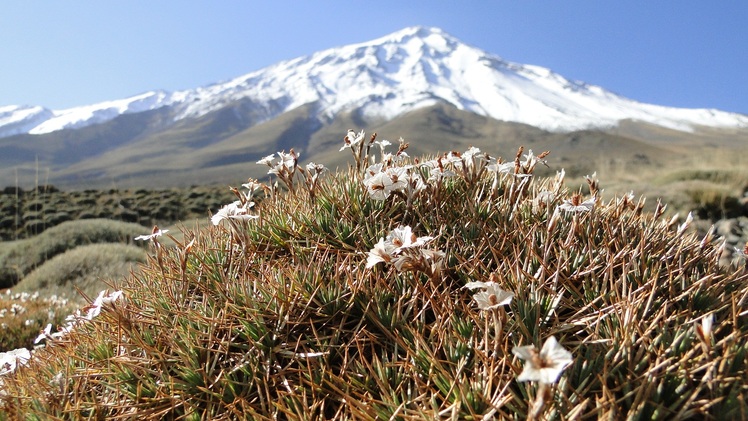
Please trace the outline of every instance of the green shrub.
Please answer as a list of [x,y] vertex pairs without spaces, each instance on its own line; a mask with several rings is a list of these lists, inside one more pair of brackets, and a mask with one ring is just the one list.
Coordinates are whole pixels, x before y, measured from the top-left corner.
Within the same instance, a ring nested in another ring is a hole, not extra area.
[[140,263],[146,262],[146,252],[141,248],[125,244],[108,243],[106,244],[91,244],[77,247],[56,256],[35,269],[12,289],[17,292],[41,292],[45,295],[58,295],[75,296],[76,290],[80,290],[91,297],[107,287],[105,280],[125,278]]
[[50,215],[45,219],[48,224],[52,226],[58,225],[64,222],[72,221],[72,218],[70,214],[66,212],[57,212],[51,215]]
[[685,189],[686,194],[690,197],[692,203],[699,217],[703,219],[707,219],[716,220],[724,218],[734,218],[743,215],[743,209],[735,190],[728,186],[704,182],[691,182]]
[[687,169],[670,172],[662,176],[658,177],[655,181],[659,183],[666,184],[681,181],[689,181],[696,180],[709,182],[717,184],[726,185],[741,184],[748,180],[748,171],[741,169],[735,169],[731,168],[725,169],[718,169]]
[[139,213],[136,211],[127,209],[123,209],[118,211],[113,214],[113,218],[121,221],[133,223],[137,223],[140,219]]
[[27,211],[39,211],[43,209],[45,205],[44,201],[42,200],[33,200],[26,203],[25,207]]
[[[93,219],[91,220],[69,221],[52,228],[45,230],[41,235],[16,242],[2,254],[0,254],[0,268],[6,268],[6,274],[0,274],[0,288],[6,288],[11,286],[21,278],[50,258],[81,245],[96,243],[131,243],[134,237],[148,231],[140,225],[101,219]],[[44,221],[37,221],[36,224],[44,225]],[[8,274],[13,272],[15,276]]]
[[16,218],[14,217],[5,217],[0,219],[0,229],[6,229],[14,227],[16,223]]
[[42,212],[31,211],[29,212],[25,212],[21,218],[24,222],[25,221],[37,220],[42,218]]
[[100,214],[96,214],[90,211],[84,211],[80,213],[79,213],[77,218],[80,220],[94,219],[99,218],[105,218],[104,216]]
[[30,235],[37,235],[43,232],[47,227],[46,223],[40,219],[29,219],[24,222],[24,230]]

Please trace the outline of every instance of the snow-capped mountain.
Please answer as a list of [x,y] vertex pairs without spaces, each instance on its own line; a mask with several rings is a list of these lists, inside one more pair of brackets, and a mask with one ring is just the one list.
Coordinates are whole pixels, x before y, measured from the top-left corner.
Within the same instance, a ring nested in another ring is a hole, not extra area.
[[168,107],[173,122],[202,116],[238,101],[250,101],[258,122],[266,121],[306,104],[315,104],[318,119],[329,120],[344,111],[357,110],[365,117],[391,119],[413,110],[440,103],[450,104],[459,109],[500,120],[523,123],[552,131],[570,131],[582,129],[610,127],[625,119],[640,121],[688,132],[697,126],[728,128],[748,128],[748,116],[711,109],[681,109],[640,103],[615,94],[600,87],[569,80],[543,67],[509,62],[498,56],[467,45],[437,28],[411,27],[372,41],[334,48],[274,65],[222,83],[190,90],[170,93],[161,91],[150,92],[124,99],[61,110],[50,110],[42,107],[12,106],[0,107],[0,138],[22,133],[43,134],[65,129],[80,128],[109,121],[117,116]]

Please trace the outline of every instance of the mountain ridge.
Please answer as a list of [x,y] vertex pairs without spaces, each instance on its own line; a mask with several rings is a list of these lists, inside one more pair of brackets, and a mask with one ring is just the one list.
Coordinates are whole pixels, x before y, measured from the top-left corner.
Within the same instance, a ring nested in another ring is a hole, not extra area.
[[460,150],[472,145],[510,160],[519,146],[554,151],[548,163],[571,172],[595,171],[589,163],[613,160],[651,166],[718,146],[738,157],[748,142],[748,116],[705,109],[676,109],[634,102],[596,86],[569,80],[543,67],[513,63],[463,43],[435,28],[413,27],[367,42],[334,48],[279,63],[221,83],[179,92],[152,91],[128,98],[56,112],[56,118],[44,120],[55,112],[39,107],[0,106],[0,160],[0,185],[33,185],[41,181],[65,188],[97,188],[111,186],[186,186],[195,184],[234,183],[248,176],[259,178],[266,176],[266,168],[251,164],[269,154],[294,147],[305,162],[312,161],[333,167],[345,165],[346,155],[337,152],[343,135],[351,128],[379,132],[380,138],[394,140],[402,136],[412,143],[414,156]]
[[633,119],[681,131],[692,131],[699,126],[748,129],[748,116],[711,109],[683,109],[642,103],[623,97],[598,86],[568,79],[544,67],[514,63],[464,43],[438,28],[415,26],[370,41],[333,48],[278,63],[223,82],[183,91],[150,91],[127,98],[56,111],[37,106],[0,106],[0,137],[22,134],[45,134],[65,129],[74,129],[107,122],[121,115],[149,111],[164,107],[172,108],[172,125],[183,119],[197,118],[241,100],[251,102],[256,124],[271,119],[305,104],[319,104],[319,118],[330,120],[340,113],[358,109],[369,119],[389,120],[419,108],[446,102],[460,109],[501,120],[528,124],[548,130],[559,132],[612,127],[622,120]]

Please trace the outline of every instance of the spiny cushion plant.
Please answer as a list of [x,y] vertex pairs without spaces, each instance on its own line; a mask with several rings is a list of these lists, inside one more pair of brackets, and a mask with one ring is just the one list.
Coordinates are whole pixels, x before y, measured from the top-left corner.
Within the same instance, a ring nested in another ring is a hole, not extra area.
[[80,246],[58,255],[50,259],[33,271],[14,287],[13,291],[42,291],[46,294],[71,295],[71,292],[78,291],[88,295],[94,295],[106,286],[105,281],[114,277],[120,277],[127,276],[132,270],[137,269],[139,263],[144,263],[146,259],[146,251],[133,245],[114,243],[105,243],[101,244],[92,244]]
[[395,154],[385,153],[386,142],[349,131],[344,148],[353,151],[355,165],[346,172],[326,175],[319,165],[300,166],[295,151],[261,159],[287,188],[251,182],[234,191],[238,200],[220,210],[207,228],[195,228],[173,247],[164,247],[154,229],[151,258],[141,271],[115,285],[124,294],[95,319],[79,325],[36,350],[26,365],[3,377],[0,401],[7,417],[126,419],[537,419],[607,418],[662,419],[745,418],[748,352],[746,318],[748,276],[743,265],[727,268],[717,265],[723,243],[710,237],[698,238],[689,231],[689,220],[663,219],[662,205],[652,214],[642,212],[643,202],[628,194],[603,203],[596,179],[589,177],[590,197],[566,190],[561,170],[555,178],[535,179],[532,174],[544,155],[527,154],[505,163],[473,148],[428,160],[409,160],[404,142]]
[[141,225],[103,219],[86,220],[70,221],[49,229],[35,237],[18,241],[0,251],[0,288],[12,287],[20,280],[49,259],[81,245],[96,243],[121,242],[132,242],[133,237],[143,230]]

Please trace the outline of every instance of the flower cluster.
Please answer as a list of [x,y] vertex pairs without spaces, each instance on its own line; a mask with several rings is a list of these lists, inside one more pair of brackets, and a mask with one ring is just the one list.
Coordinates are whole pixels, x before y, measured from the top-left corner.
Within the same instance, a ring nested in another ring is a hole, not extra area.
[[53,333],[51,324],[47,324],[45,328],[35,340],[35,344],[39,343],[44,340],[54,339],[58,339],[68,334],[79,324],[91,321],[100,315],[102,308],[107,305],[113,304],[123,296],[123,291],[117,291],[110,293],[107,291],[101,291],[95,300],[91,304],[84,307],[73,314],[66,317],[65,321],[67,322],[64,326],[60,327],[58,331]]
[[256,191],[263,187],[261,183],[251,179],[246,183],[241,185],[247,189],[246,193],[232,187],[231,190],[239,199],[224,206],[220,209],[211,217],[211,221],[215,226],[219,225],[222,221],[226,220],[230,222],[237,221],[246,221],[258,218],[259,216],[248,212],[254,207],[255,203],[252,199]]
[[313,162],[311,162],[306,165],[304,173],[304,180],[311,199],[314,201],[316,197],[316,192],[320,175],[328,169],[321,164],[317,164]]
[[401,271],[404,269],[416,269],[421,270],[427,273],[436,273],[439,269],[441,262],[444,257],[444,253],[439,251],[422,249],[422,247],[433,240],[433,237],[428,236],[418,237],[414,234],[409,226],[404,226],[393,229],[386,237],[380,238],[379,242],[368,252],[366,268],[371,268],[381,262],[394,265],[397,271]]
[[[350,129],[344,139],[344,144],[339,150],[351,149],[356,162],[356,168],[363,171],[363,184],[370,198],[377,200],[385,200],[394,195],[404,198],[409,208],[419,193],[430,188],[438,194],[445,178],[459,176],[470,184],[476,183],[487,171],[494,173],[494,182],[491,191],[496,192],[501,176],[508,175],[520,180],[517,190],[523,190],[536,165],[541,162],[545,164],[544,158],[548,152],[535,156],[531,150],[521,159],[523,148],[520,149],[514,162],[504,162],[499,158],[495,158],[475,147],[469,147],[465,152],[451,151],[435,159],[415,164],[404,164],[404,158],[409,157],[405,151],[408,147],[401,137],[397,152],[393,154],[386,152],[386,147],[392,144],[386,140],[377,141],[375,132],[366,143],[364,131],[356,133]],[[370,153],[373,145],[379,145],[380,159],[376,163],[376,156]],[[364,168],[370,160],[368,167]]]
[[[46,327],[34,341],[34,345],[46,340],[58,340],[68,334],[77,326],[82,323],[90,321],[99,316],[104,306],[114,303],[123,296],[123,291],[117,291],[110,293],[106,291],[101,291],[97,298],[89,305],[77,311],[65,319],[67,323],[56,332],[52,333],[52,325],[48,323]],[[9,351],[0,353],[0,377],[13,372],[20,366],[26,365],[32,357],[31,351],[26,348],[20,348]]]
[[[386,140],[376,141],[376,132],[371,138],[370,144],[377,144],[380,149],[380,162],[376,163],[374,154],[371,158],[373,163],[364,170],[363,181],[370,198],[377,200],[386,200],[392,193],[407,197],[408,203],[411,203],[416,194],[426,188],[425,184],[417,167],[413,165],[400,165],[408,156],[405,151],[409,146],[400,138],[398,151],[394,154],[386,152],[386,147],[392,144]],[[363,132],[359,134],[363,136]],[[365,161],[365,157],[361,158]]]
[[[275,154],[269,155],[257,162],[257,164],[264,164],[269,166],[268,174],[277,176],[287,187],[291,194],[296,195],[296,187],[295,180],[297,174],[300,174],[306,188],[313,202],[316,197],[316,192],[320,175],[327,170],[323,165],[312,162],[308,163],[305,167],[299,166],[299,159],[300,153],[295,152],[292,147],[288,153],[282,152],[277,152],[278,160],[276,161]],[[259,182],[254,182],[259,186]],[[247,184],[242,185],[247,187]]]
[[469,183],[474,183],[481,177],[488,165],[496,164],[495,158],[494,160],[486,153],[481,152],[479,148],[473,147],[469,147],[463,154],[456,151],[452,151],[445,155],[445,161],[451,164],[459,175]]
[[229,220],[246,221],[252,219],[258,218],[258,215],[254,215],[247,212],[254,206],[254,201],[244,205],[239,201],[235,201],[222,207],[211,218],[211,222],[217,226],[224,220]]
[[377,200],[385,200],[392,194],[397,194],[402,195],[407,198],[408,203],[412,203],[413,198],[421,191],[425,189],[426,185],[417,169],[413,165],[385,167],[382,162],[368,167],[365,173],[363,181],[370,198]]
[[277,153],[278,157],[276,162],[275,154],[269,155],[256,162],[259,164],[263,164],[269,166],[268,174],[277,176],[289,189],[292,194],[295,193],[294,179],[298,166],[298,159],[300,154],[296,153],[292,147],[288,153],[282,151]]

